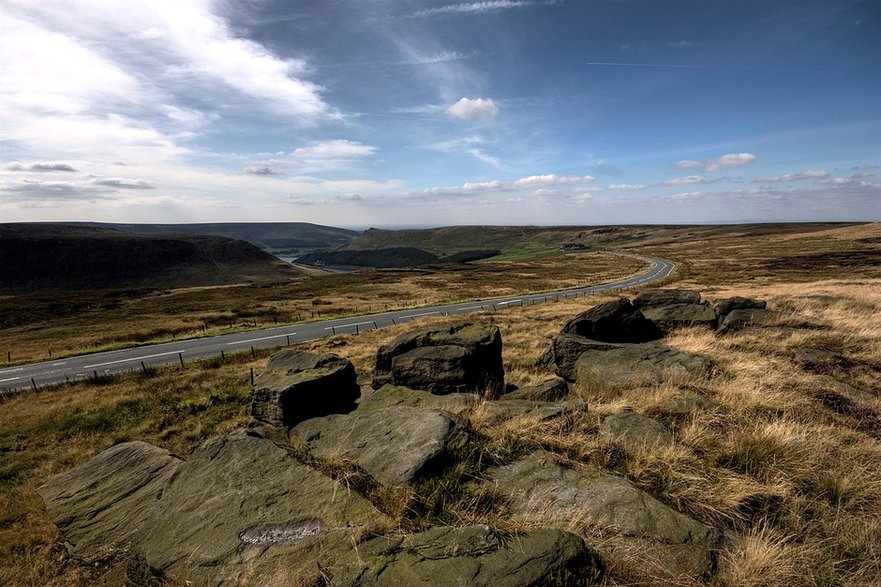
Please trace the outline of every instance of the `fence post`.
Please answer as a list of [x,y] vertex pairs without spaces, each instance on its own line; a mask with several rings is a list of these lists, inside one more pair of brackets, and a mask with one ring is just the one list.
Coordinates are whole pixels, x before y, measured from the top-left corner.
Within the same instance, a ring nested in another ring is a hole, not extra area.
[[31,379],[32,386],[35,393],[38,392],[38,388],[33,377]]
[[178,353],[180,364],[180,365],[183,369],[184,365],[184,361],[182,356],[182,352],[180,352]]
[[249,347],[251,348],[252,357],[255,358],[256,358],[256,352],[254,346]]
[[254,382],[254,370],[252,366],[250,369],[250,379],[251,385],[253,388]]
[[146,377],[148,374],[147,369],[145,365],[144,361],[140,361],[141,366],[144,374]]

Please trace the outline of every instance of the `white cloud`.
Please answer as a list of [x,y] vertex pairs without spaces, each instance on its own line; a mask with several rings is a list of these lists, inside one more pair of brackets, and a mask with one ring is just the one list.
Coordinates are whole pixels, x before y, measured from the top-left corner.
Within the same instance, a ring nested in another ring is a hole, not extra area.
[[465,120],[473,121],[488,120],[494,118],[498,112],[498,108],[491,99],[475,98],[477,99],[461,98],[459,101],[447,108],[446,112],[451,116]]
[[484,0],[486,1],[460,3],[447,5],[428,9],[419,10],[409,15],[412,17],[420,17],[452,13],[480,13],[498,10],[503,10],[527,6],[535,3],[534,2],[525,0]]
[[477,148],[470,148],[465,151],[470,154],[479,160],[489,164],[497,168],[501,168],[501,161],[497,157],[490,155],[486,153],[482,150]]
[[589,175],[581,176],[558,176],[554,174],[548,174],[546,175],[535,175],[522,178],[516,180],[512,183],[516,187],[546,186],[579,183],[588,183],[594,181],[594,177]]
[[752,153],[732,153],[724,155],[716,159],[712,159],[704,161],[688,160],[682,160],[676,163],[675,167],[682,168],[701,168],[710,172],[718,171],[725,167],[736,167],[751,163],[757,160],[757,156]]
[[88,182],[94,185],[113,188],[136,189],[154,189],[158,186],[145,180],[135,180],[123,178],[118,178],[108,177],[106,178],[95,178]]
[[646,189],[646,186],[642,184],[613,184],[608,186],[608,190],[623,191],[638,191]]
[[305,159],[346,159],[366,157],[374,154],[377,150],[375,146],[365,145],[356,141],[351,141],[343,139],[316,142],[306,147],[297,148],[293,153],[294,157]]
[[3,170],[13,171],[36,172],[50,172],[55,171],[70,172],[74,172],[77,170],[67,163],[57,162],[38,162],[22,163],[17,161],[13,161],[3,166]]
[[662,185],[671,186],[701,184],[706,184],[715,181],[702,176],[694,175],[690,176],[676,178],[662,182]]
[[691,192],[683,192],[671,195],[669,199],[678,200],[686,200],[698,198],[703,194],[699,191],[693,191]]
[[760,177],[753,180],[756,183],[770,183],[787,182],[805,180],[821,180],[829,177],[829,173],[824,170],[806,170],[806,171],[791,173],[778,176],[764,177]]
[[432,196],[458,196],[469,195],[477,193],[506,191],[510,189],[510,185],[499,180],[490,180],[492,181],[474,182],[465,182],[462,186],[434,187],[424,189],[420,194]]

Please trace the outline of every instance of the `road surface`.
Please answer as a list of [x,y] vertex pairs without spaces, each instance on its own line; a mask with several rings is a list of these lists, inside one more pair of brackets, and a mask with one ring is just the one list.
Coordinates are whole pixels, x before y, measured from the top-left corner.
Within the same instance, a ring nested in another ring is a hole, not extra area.
[[640,275],[609,283],[549,293],[513,296],[415,309],[393,311],[223,335],[90,354],[0,369],[0,391],[10,392],[91,377],[139,369],[142,363],[147,366],[186,362],[194,359],[218,356],[222,353],[277,346],[313,340],[336,334],[353,333],[400,324],[427,316],[452,316],[483,310],[497,310],[587,295],[640,285],[670,276],[675,264],[655,257],[611,253],[634,257],[652,264],[651,269]]

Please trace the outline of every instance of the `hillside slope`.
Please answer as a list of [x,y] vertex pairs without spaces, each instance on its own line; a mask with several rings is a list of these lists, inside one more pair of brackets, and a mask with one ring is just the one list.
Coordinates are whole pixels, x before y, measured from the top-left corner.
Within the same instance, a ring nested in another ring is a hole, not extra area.
[[71,223],[65,225],[116,229],[121,231],[145,234],[178,234],[218,236],[246,241],[260,248],[276,250],[289,249],[326,249],[333,248],[346,244],[360,233],[352,230],[300,222],[243,222],[239,223],[156,224]]
[[279,280],[302,275],[300,271],[246,242],[213,236],[135,234],[106,228],[44,224],[0,224],[0,293],[8,295],[45,290],[62,291],[104,289],[166,288],[230,284],[256,280]]

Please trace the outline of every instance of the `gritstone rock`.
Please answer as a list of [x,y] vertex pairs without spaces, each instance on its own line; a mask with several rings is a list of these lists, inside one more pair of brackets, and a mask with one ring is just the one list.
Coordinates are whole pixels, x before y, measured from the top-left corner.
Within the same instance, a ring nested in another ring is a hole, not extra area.
[[635,345],[622,345],[610,350],[591,350],[581,353],[575,364],[576,381],[588,388],[613,389],[636,385],[655,385],[670,381],[685,381],[709,376],[713,364],[704,358],[679,351],[658,343]]
[[615,441],[620,443],[630,450],[637,450],[644,447],[658,447],[671,445],[674,441],[670,432],[662,423],[632,411],[624,411],[609,416],[603,421],[600,427],[602,434]]
[[504,373],[501,356],[502,344],[498,328],[489,324],[457,323],[453,324],[429,326],[405,333],[397,337],[389,345],[381,346],[377,353],[373,384],[374,390],[388,383],[427,391],[440,395],[459,392],[476,393],[492,398],[501,394],[504,388]]
[[684,304],[699,304],[701,300],[701,295],[698,291],[666,289],[656,289],[639,292],[633,300],[633,305],[638,308],[642,309],[648,307],[662,306]]
[[350,361],[333,354],[317,355],[302,351],[285,350],[273,355],[265,368],[255,380],[251,393],[251,415],[257,420],[274,426],[289,427],[307,419],[337,413],[348,413],[355,409],[360,392],[354,367]]
[[523,400],[546,401],[557,401],[567,396],[570,390],[567,382],[559,377],[555,377],[541,383],[520,388],[510,393],[504,395],[499,399],[506,400]]
[[654,323],[650,321],[626,299],[621,299],[601,304],[579,314],[568,321],[564,326],[560,333],[576,335],[602,342],[617,343],[640,343],[655,340],[662,337],[662,333]]
[[739,296],[721,299],[714,304],[714,308],[717,314],[720,324],[722,324],[726,316],[733,310],[759,310],[766,309],[767,305],[765,301]]

